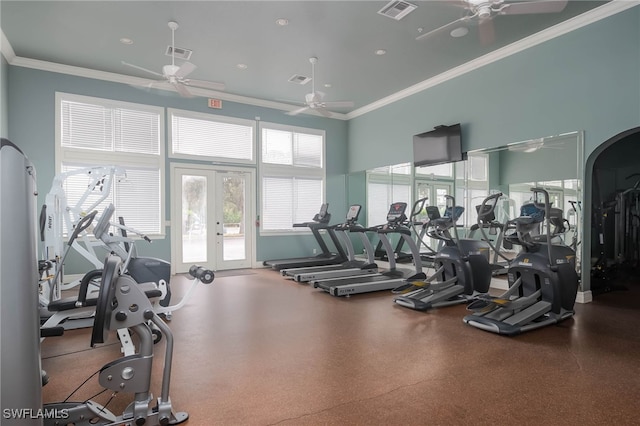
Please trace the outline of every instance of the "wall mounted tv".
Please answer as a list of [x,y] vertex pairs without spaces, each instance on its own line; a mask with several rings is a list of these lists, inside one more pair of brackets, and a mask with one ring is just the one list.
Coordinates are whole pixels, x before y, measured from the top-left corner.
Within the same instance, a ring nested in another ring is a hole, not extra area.
[[462,152],[461,141],[461,128],[460,124],[446,126],[436,126],[434,130],[415,135],[413,137],[413,152],[414,166],[418,166],[433,165],[458,161],[462,161],[464,156]]

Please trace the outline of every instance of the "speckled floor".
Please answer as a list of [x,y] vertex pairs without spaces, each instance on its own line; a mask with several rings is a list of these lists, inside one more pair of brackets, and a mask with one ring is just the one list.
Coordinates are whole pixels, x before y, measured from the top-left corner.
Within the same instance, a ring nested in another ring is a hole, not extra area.
[[[603,294],[592,304],[576,305],[576,316],[562,323],[511,338],[487,333],[464,324],[465,306],[456,306],[423,313],[396,306],[387,292],[356,295],[349,298],[336,298],[310,287],[286,280],[272,270],[257,270],[251,275],[219,277],[208,287],[200,287],[189,305],[174,313],[170,326],[176,339],[170,395],[175,409],[190,413],[189,425],[510,425],[638,425],[640,385],[640,290],[632,285],[629,291]],[[118,340],[112,335],[109,344],[93,349],[89,348],[90,333],[87,329],[68,332],[64,337],[46,339],[42,346],[43,366],[52,378],[43,391],[45,402],[61,400],[101,366],[119,356]],[[95,377],[72,400],[84,400],[100,391]],[[158,395],[163,346],[156,357],[153,380],[154,396]],[[132,396],[119,393],[108,406],[115,412],[122,411]],[[173,281],[174,301],[184,290],[188,281],[179,277]],[[111,395],[103,394],[94,399],[104,404]]]

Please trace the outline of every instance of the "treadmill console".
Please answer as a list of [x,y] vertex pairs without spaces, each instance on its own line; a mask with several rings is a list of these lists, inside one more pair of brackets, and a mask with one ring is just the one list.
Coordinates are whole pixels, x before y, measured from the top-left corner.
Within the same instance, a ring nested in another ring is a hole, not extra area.
[[407,219],[405,213],[407,207],[407,203],[402,202],[399,202],[391,204],[390,209],[387,215],[387,220],[388,224],[395,224],[403,222]]
[[361,205],[351,205],[349,209],[346,217],[346,221],[349,222],[353,222],[357,221],[361,209]]
[[321,206],[319,213],[318,213],[314,216],[313,221],[316,222],[324,224],[329,223],[331,216],[328,212],[328,203],[323,203]]

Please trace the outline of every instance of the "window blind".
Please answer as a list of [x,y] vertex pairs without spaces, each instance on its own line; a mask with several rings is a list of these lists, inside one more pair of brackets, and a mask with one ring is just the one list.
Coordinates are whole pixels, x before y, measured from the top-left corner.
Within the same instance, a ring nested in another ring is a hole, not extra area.
[[[59,133],[56,139],[59,145],[56,161],[62,172],[99,165],[116,165],[126,170],[126,178],[114,181],[110,196],[97,207],[100,214],[109,203],[113,203],[116,208],[113,221],[117,221],[118,216],[124,216],[126,225],[148,235],[158,235],[164,233],[162,208],[163,204],[162,178],[164,165],[163,130],[163,108],[68,94],[56,93]],[[87,177],[81,174],[72,176],[65,180],[64,187],[69,205],[75,205],[87,189]],[[101,193],[92,193],[83,206],[92,204]]]
[[233,160],[254,161],[253,138],[253,125],[227,122],[218,117],[206,117],[201,114],[191,117],[188,112],[171,112],[172,153],[193,156]]

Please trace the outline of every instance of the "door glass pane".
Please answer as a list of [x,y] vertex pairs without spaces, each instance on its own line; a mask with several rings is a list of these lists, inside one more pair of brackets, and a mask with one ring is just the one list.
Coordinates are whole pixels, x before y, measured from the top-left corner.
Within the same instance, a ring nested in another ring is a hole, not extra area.
[[246,258],[245,241],[245,180],[243,176],[225,176],[223,179],[223,190],[224,194],[223,209],[223,261],[238,260],[243,260]]
[[[431,185],[427,184],[423,182],[417,182],[417,188],[418,196],[417,194],[418,199],[422,199],[426,197],[427,199],[425,206],[430,205],[431,201]],[[415,219],[418,221],[423,221],[427,220],[426,210],[424,207],[420,214]]]
[[207,182],[206,177],[200,176],[182,175],[182,241],[183,245],[182,254],[182,263],[207,262]]
[[449,195],[449,190],[446,188],[436,188],[436,206],[439,208],[441,216],[442,214],[443,216],[446,209],[446,199],[445,195]]

